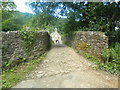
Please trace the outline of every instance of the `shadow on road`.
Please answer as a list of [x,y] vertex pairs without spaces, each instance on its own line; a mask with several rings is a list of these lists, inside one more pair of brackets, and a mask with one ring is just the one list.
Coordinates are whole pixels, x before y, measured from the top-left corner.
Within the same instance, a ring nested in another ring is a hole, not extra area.
[[54,48],[65,47],[65,45],[63,44],[52,44],[52,48]]

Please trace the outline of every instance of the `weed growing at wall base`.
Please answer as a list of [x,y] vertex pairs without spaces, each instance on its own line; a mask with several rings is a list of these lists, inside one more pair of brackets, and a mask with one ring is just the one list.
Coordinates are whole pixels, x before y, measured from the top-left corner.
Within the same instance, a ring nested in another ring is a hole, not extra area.
[[[104,64],[105,64],[103,67],[105,69],[106,69],[111,72],[115,73],[119,73],[120,75],[120,43],[115,43],[114,45],[109,47],[109,48],[104,50],[101,55],[103,60],[104,60]],[[101,69],[102,67],[103,66],[99,66]]]
[[23,79],[25,75],[29,73],[39,64],[42,59],[43,61],[43,59],[46,55],[46,53],[42,55],[36,59],[31,60],[27,62],[25,62],[16,67],[13,68],[8,71],[3,71],[2,74],[2,90],[8,90],[6,89],[10,88],[16,84]]
[[112,62],[105,63],[101,63],[101,60],[100,60],[94,56],[88,53],[86,53],[82,51],[81,52],[77,50],[77,54],[78,53],[82,55],[86,58],[88,59],[86,60],[89,60],[93,62],[95,64],[97,64],[92,68],[96,70],[99,69],[104,70],[116,75],[120,75],[120,67],[119,69],[120,65]]

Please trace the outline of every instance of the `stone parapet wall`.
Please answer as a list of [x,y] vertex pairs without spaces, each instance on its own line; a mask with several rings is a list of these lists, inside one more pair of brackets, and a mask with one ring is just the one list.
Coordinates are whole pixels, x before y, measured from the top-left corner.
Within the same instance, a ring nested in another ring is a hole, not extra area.
[[65,37],[65,41],[64,42],[70,45],[78,50],[82,50],[86,52],[88,52],[92,54],[97,56],[101,56],[101,53],[103,49],[108,47],[108,38],[103,32],[93,31],[78,31],[80,32],[75,32],[73,35]]
[[1,73],[2,69],[1,71],[2,61],[2,33],[0,33],[0,75]]
[[30,52],[26,52],[26,50],[27,46],[26,48],[23,43],[25,42],[25,41],[21,39],[20,34],[20,32],[16,31],[12,31],[8,32],[0,32],[1,33],[0,36],[2,33],[2,67],[4,68],[8,68],[4,65],[7,63],[11,64],[10,65],[10,66],[14,66],[22,62],[27,59],[28,60],[32,59],[42,54],[46,51],[48,50],[50,38],[48,32],[40,31],[34,33],[36,33],[36,37],[33,44],[30,46],[29,47],[32,48],[28,51]]

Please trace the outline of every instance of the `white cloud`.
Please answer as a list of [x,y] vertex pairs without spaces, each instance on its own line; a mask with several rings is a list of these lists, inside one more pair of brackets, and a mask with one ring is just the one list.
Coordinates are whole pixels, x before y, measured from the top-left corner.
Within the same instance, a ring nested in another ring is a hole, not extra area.
[[25,2],[29,2],[31,0],[13,0],[14,2],[17,6],[17,10],[21,11],[19,12],[24,12],[33,13],[31,9],[29,9],[31,8],[26,5],[25,6]]

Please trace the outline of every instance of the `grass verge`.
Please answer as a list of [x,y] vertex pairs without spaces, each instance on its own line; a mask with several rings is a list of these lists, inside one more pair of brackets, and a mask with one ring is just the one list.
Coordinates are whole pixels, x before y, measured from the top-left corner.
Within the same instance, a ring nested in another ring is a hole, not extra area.
[[81,55],[88,60],[94,63],[95,65],[93,68],[93,69],[98,70],[98,69],[103,70],[118,76],[120,75],[120,72],[117,66],[116,68],[115,65],[114,66],[112,62],[106,63],[102,63],[101,60],[92,55],[88,53],[86,53],[82,51],[75,50],[77,53]]
[[24,78],[26,74],[30,73],[34,68],[35,70],[35,68],[41,61],[42,60],[43,60],[46,55],[46,53],[43,54],[37,58],[26,62],[22,63],[18,66],[13,68],[8,71],[3,71],[2,74],[2,82],[1,80],[2,84],[2,90],[7,90],[7,89],[12,87],[16,84],[22,80],[24,79],[22,78]]

